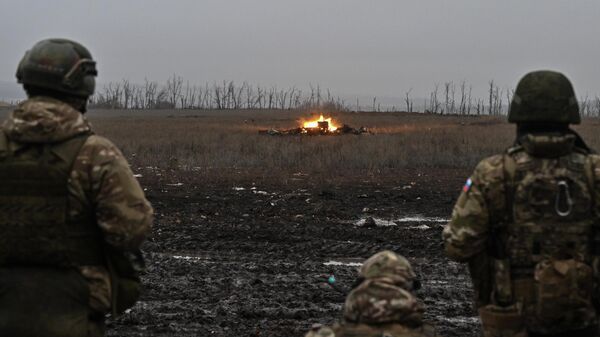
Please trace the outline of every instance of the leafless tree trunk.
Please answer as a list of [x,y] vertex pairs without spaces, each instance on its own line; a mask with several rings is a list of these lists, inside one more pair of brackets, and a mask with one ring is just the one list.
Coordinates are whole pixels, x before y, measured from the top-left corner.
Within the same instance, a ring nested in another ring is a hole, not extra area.
[[489,83],[489,107],[488,114],[491,115],[493,114],[493,107],[494,89],[494,82],[492,79]]
[[183,84],[183,79],[175,74],[173,74],[172,77],[167,80],[166,90],[168,95],[169,103],[176,108],[178,100],[181,95]]
[[412,88],[405,92],[405,97],[406,111],[410,113],[413,112],[413,103],[411,98],[410,100],[410,94],[413,89]]
[[589,105],[589,99],[587,94],[585,97],[586,98],[582,98],[580,104],[580,114],[585,117],[589,116],[588,115]]

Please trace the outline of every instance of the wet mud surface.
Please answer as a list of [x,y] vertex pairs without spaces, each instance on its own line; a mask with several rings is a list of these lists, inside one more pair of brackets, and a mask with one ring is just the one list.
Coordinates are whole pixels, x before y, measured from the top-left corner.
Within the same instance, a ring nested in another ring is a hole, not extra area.
[[[440,237],[442,228],[465,177],[465,172],[439,170],[425,174],[404,171],[386,183],[361,181],[324,187],[311,183],[306,176],[286,185],[262,184],[196,184],[192,178],[182,182],[145,179],[152,173],[144,171],[141,181],[157,213],[153,235],[144,247],[148,268],[143,278],[145,290],[142,300],[127,314],[108,323],[108,336],[302,336],[313,323],[330,324],[340,317],[345,295],[357,276],[357,267],[365,258],[383,249],[390,249],[406,256],[413,264],[424,285],[418,294],[427,306],[426,318],[443,336],[476,336],[479,332],[479,324],[471,305],[472,291],[465,266],[451,262],[444,256]],[[336,275],[336,288],[329,286],[326,281],[330,275]],[[362,220],[369,216],[375,219],[375,224]]]

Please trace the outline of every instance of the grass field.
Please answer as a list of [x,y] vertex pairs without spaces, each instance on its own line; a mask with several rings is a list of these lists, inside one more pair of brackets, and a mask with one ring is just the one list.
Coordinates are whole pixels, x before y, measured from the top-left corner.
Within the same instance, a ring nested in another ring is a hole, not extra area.
[[[332,137],[314,136],[270,136],[257,134],[260,129],[297,127],[303,118],[308,118],[310,114],[288,111],[136,111],[132,117],[129,111],[94,111],[89,115],[97,132],[111,139],[123,150],[134,168],[155,168],[199,172],[207,179],[230,179],[259,178],[285,180],[296,174],[309,174],[325,180],[361,175],[384,176],[400,169],[454,168],[459,169],[470,169],[482,158],[501,151],[514,141],[514,127],[498,117],[469,117],[395,113],[338,113],[333,115],[335,121],[356,127],[365,126],[374,131],[373,135],[348,135]],[[596,131],[599,120],[587,120],[577,128],[592,147],[600,146],[600,136]]]

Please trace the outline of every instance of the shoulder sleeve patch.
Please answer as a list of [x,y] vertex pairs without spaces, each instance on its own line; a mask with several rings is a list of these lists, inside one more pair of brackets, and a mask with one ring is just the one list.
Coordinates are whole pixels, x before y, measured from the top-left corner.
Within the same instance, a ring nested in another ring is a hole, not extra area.
[[464,186],[463,187],[463,192],[467,193],[471,188],[472,184],[472,179],[470,178],[468,178]]

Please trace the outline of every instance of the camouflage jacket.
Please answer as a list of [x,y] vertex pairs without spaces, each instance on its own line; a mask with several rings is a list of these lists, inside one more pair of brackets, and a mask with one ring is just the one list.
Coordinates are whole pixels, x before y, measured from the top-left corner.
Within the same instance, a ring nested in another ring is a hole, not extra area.
[[[581,166],[587,173],[585,180],[591,195],[587,199],[600,200],[600,156],[588,153],[573,146],[572,135],[564,134],[559,136],[539,135],[528,135],[521,138],[521,143],[504,154],[492,156],[481,161],[465,185],[453,209],[451,220],[442,231],[446,254],[452,259],[461,262],[468,262],[476,294],[477,308],[489,303],[493,285],[498,276],[492,275],[494,261],[491,256],[498,247],[505,249],[518,239],[517,244],[532,241],[531,234],[514,234],[509,236],[505,233],[500,233],[500,240],[494,232],[496,226],[503,218],[510,231],[512,218],[519,214],[519,219],[528,219],[525,225],[531,228],[537,226],[536,219],[544,215],[544,221],[551,221],[544,226],[550,228],[555,225],[542,208],[551,206],[554,210],[555,205],[537,204],[540,209],[534,214],[525,214],[536,202],[534,195],[521,195],[513,190],[513,197],[507,199],[505,192],[506,186],[506,156],[511,156],[513,162],[523,170],[529,167],[537,167],[544,171],[563,170],[561,165]],[[592,203],[588,212],[583,210],[578,214],[587,214],[588,218],[572,220],[577,223],[596,223],[600,210],[598,202]],[[524,263],[518,260],[512,261],[519,268],[537,263],[532,257]],[[513,252],[512,249],[505,254],[520,256],[529,253],[519,251]],[[514,198],[529,201],[529,206],[519,204]],[[587,207],[585,202],[581,205],[574,204],[575,211],[579,207]],[[513,200],[513,205],[507,206],[507,200]],[[542,244],[543,249],[549,243]],[[578,228],[590,228],[584,226]]]
[[347,322],[357,322],[369,324],[379,324],[396,323],[408,326],[420,326],[422,323],[422,318],[425,308],[422,302],[409,291],[398,285],[404,281],[404,278],[380,277],[382,278],[367,279],[351,291],[347,297],[344,306],[344,317]]
[[[503,154],[492,156],[481,161],[477,166],[465,185],[453,209],[450,222],[444,227],[443,234],[446,254],[453,260],[464,262],[476,258],[478,254],[484,252],[490,238],[491,222],[495,219],[502,218],[505,214],[498,214],[506,209],[506,199],[504,193],[504,182],[505,178]],[[592,199],[600,200],[600,155],[590,154],[586,156],[587,165],[591,165],[594,183]],[[532,152],[534,145],[528,142],[523,145],[525,152]],[[600,215],[600,207],[596,203],[594,213]],[[551,151],[550,145],[547,150]]]
[[304,337],[379,337],[383,336],[396,337],[433,337],[438,336],[432,326],[427,325],[411,328],[398,324],[390,324],[374,325],[347,323],[335,324],[330,327],[326,326],[314,325]]
[[[74,163],[68,188],[69,192],[69,216],[73,217],[85,210],[93,209],[97,223],[103,234],[103,239],[106,244],[123,251],[137,250],[148,234],[151,227],[153,211],[122,153],[108,139],[92,134],[83,145]],[[16,150],[30,143],[58,143],[79,134],[91,132],[91,125],[81,113],[63,102],[47,97],[35,97],[20,104],[9,116],[2,126],[2,131],[6,136],[10,150]],[[91,308],[100,312],[108,312],[110,308],[111,287],[109,274],[105,266],[80,266],[80,272],[87,281],[90,289],[89,303]]]

